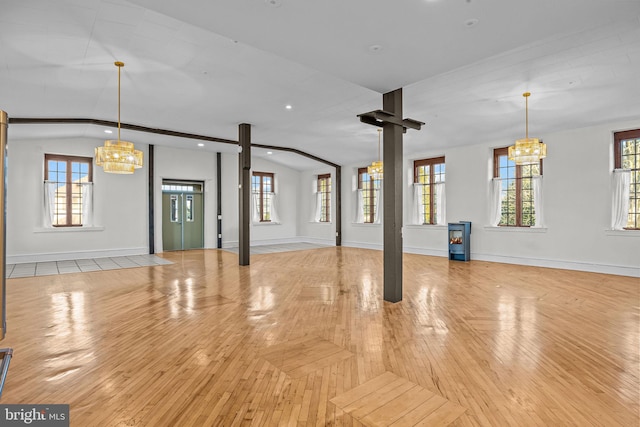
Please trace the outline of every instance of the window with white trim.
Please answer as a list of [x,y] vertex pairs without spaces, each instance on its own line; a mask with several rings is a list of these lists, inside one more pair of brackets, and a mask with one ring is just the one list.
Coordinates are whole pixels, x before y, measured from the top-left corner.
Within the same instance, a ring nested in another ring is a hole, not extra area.
[[253,172],[252,179],[252,191],[254,198],[254,220],[257,222],[272,222],[272,200],[274,193],[274,174],[266,172]]
[[70,227],[87,225],[87,215],[91,207],[92,164],[93,158],[50,154],[45,154],[45,221],[47,226],[60,227]]
[[414,194],[417,213],[417,224],[439,224],[444,223],[444,207],[445,157],[439,157],[435,158],[423,159],[414,161],[414,181],[415,189]]
[[524,227],[536,226],[536,218],[535,203],[540,203],[534,199],[534,178],[542,175],[542,159],[538,163],[527,165],[516,165],[514,161],[508,159],[508,147],[494,149],[494,179],[499,180],[500,193],[497,199],[500,204],[499,209],[500,219],[497,225],[501,226]]
[[323,174],[317,176],[317,189],[319,205],[319,215],[318,222],[331,222],[331,190],[332,192],[331,174]]
[[617,228],[614,224],[614,228],[629,229],[640,230],[640,129],[614,133],[614,146],[615,164],[616,172],[624,177],[623,182],[617,184],[618,188],[613,190],[621,192],[618,195],[618,201],[613,203],[619,203],[620,217],[617,222],[619,223]]
[[381,181],[379,178],[373,176],[368,173],[368,167],[358,168],[358,217],[356,222],[365,223],[378,223],[380,191]]

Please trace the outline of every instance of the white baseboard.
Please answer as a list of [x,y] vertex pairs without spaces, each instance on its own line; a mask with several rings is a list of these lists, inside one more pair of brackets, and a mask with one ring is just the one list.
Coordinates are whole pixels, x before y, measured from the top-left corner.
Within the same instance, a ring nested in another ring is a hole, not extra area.
[[403,252],[407,253],[423,255],[439,257],[449,257],[448,250],[433,249],[414,247],[410,247],[404,246]]
[[149,250],[146,246],[139,248],[128,248],[104,250],[94,250],[71,252],[47,253],[16,255],[7,255],[6,260],[6,264],[16,264],[36,262],[44,262],[59,261],[81,259],[115,257],[139,255],[149,254]]
[[239,242],[237,241],[223,241],[222,244],[222,248],[224,249],[235,248],[239,246]]
[[[483,261],[521,265],[572,270],[635,277],[640,277],[640,267],[613,265],[573,261],[531,258],[477,253],[471,252],[471,260]],[[6,264],[16,264],[32,262],[44,262],[82,259],[141,255],[149,253],[147,246],[138,248],[128,248],[105,250],[95,250],[71,252],[49,253],[14,255],[7,255]],[[250,242],[252,246],[294,243],[310,243],[327,245],[331,246],[336,244],[334,240],[309,237],[291,237],[278,239],[268,239]],[[430,256],[447,257],[449,251],[415,247],[405,247],[403,252]],[[382,244],[344,241],[342,246],[378,250],[383,250]],[[238,247],[238,242],[223,242],[223,248]]]
[[334,239],[329,239],[310,237],[300,237],[300,243],[307,243],[314,244],[331,246],[335,246],[336,242],[334,237]]
[[[636,277],[640,277],[640,267],[623,266],[573,261],[530,258],[487,254],[482,254],[471,252],[471,260],[531,266],[598,273]],[[448,250],[440,250],[405,246],[403,252],[431,256],[448,257]],[[343,246],[379,250],[383,249],[382,244],[376,244],[349,241],[343,242]]]
[[350,247],[368,249],[379,250],[383,250],[383,246],[382,244],[374,243],[356,242],[352,241],[342,241],[342,246],[346,247]]
[[287,238],[270,239],[254,240],[250,240],[250,246],[257,246],[272,245],[281,244],[300,243],[300,238],[296,237],[289,237]]
[[[307,243],[324,245],[328,245],[330,246],[335,245],[335,240],[318,238],[308,237],[291,237],[287,238],[274,239],[252,240],[250,242],[250,246],[260,246],[269,245],[284,244]],[[239,246],[239,241],[226,241],[228,242],[223,242],[222,247],[225,249],[231,248],[235,248]]]
[[640,267],[623,266],[615,265],[601,264],[575,261],[543,259],[509,256],[486,254],[480,254],[471,252],[471,259],[476,260],[512,264],[551,268],[589,272],[636,277],[640,277]]
[[[250,246],[260,246],[269,245],[282,244],[299,243],[303,241],[298,237],[291,237],[287,238],[272,239],[254,240],[250,240]],[[237,248],[239,245],[239,241],[227,241],[222,244],[222,248]]]

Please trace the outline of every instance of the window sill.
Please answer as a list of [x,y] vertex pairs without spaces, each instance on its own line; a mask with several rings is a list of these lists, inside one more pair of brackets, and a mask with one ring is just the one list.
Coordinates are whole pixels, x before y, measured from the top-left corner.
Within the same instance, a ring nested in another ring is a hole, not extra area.
[[498,232],[512,232],[519,233],[517,232],[528,233],[546,233],[548,229],[545,227],[520,227],[506,226],[502,227],[498,226],[484,226],[485,231]]
[[82,232],[103,231],[105,227],[99,226],[94,226],[92,227],[53,227],[51,228],[39,227],[34,230],[35,233],[54,233],[75,232]]
[[614,236],[633,237],[640,237],[640,230],[622,230],[606,229],[605,231],[605,235],[610,236]]
[[448,225],[438,224],[408,224],[403,226],[406,228],[417,229],[447,229]]
[[252,225],[255,226],[268,226],[281,225],[281,223],[279,222],[252,222]]
[[310,221],[308,222],[312,224],[327,225],[331,225],[332,223],[331,221],[327,222],[314,221]]
[[359,223],[353,222],[352,225],[358,227],[365,227],[376,226],[380,226],[383,224],[379,223]]

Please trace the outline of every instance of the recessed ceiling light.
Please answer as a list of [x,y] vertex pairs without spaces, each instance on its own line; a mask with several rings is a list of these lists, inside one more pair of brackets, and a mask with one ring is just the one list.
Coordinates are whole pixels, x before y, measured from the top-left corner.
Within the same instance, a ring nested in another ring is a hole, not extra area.
[[476,18],[473,18],[466,20],[464,23],[465,26],[469,28],[474,27],[479,23],[479,19]]
[[284,107],[289,110],[293,109],[292,108],[292,105],[288,104]]
[[203,143],[198,143],[199,148],[200,147],[204,147],[205,144]]
[[267,155],[271,155],[274,153],[271,151],[267,151]]
[[370,45],[368,49],[370,53],[374,54],[378,54],[382,52],[383,48],[384,47],[378,44]]
[[281,6],[282,3],[281,0],[265,0],[265,4],[269,5],[268,6],[276,8]]
[[104,130],[104,133],[108,134],[112,134],[114,132],[111,130]]

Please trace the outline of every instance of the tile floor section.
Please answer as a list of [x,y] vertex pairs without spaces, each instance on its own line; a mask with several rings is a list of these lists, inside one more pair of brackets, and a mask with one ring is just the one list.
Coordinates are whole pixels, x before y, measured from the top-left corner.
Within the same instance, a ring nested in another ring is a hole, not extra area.
[[27,277],[73,273],[118,269],[138,267],[172,264],[170,261],[154,255],[138,255],[134,256],[85,259],[59,261],[26,263],[16,264],[7,264],[6,273],[6,278],[12,278]]

